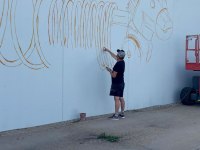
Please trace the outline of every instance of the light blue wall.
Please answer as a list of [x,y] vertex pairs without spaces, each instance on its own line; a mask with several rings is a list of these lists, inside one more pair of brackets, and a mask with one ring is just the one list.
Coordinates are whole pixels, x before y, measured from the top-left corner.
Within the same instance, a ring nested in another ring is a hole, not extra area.
[[[84,112],[89,116],[95,116],[114,112],[114,103],[113,98],[109,96],[109,91],[111,82],[109,74],[104,69],[105,65],[112,67],[114,63],[110,56],[102,52],[101,48],[105,46],[114,50],[122,48],[127,52],[125,79],[126,85],[125,90],[126,110],[142,108],[157,105],[169,104],[178,101],[180,91],[182,87],[191,85],[190,79],[194,72],[184,70],[184,64],[185,36],[188,34],[199,34],[199,29],[198,0],[193,0],[189,2],[186,0],[149,0],[103,1],[106,3],[101,3],[97,0],[92,2],[89,0],[82,4],[82,1],[75,0],[71,3],[66,0],[63,5],[61,0],[42,1],[22,0],[0,0],[0,14],[4,13],[0,18],[0,111],[0,131],[29,127],[79,118],[79,113]],[[161,28],[165,28],[170,27],[166,32],[162,32]],[[164,12],[160,19],[157,15]],[[130,9],[126,6],[129,2]],[[167,19],[165,15],[170,15]]]

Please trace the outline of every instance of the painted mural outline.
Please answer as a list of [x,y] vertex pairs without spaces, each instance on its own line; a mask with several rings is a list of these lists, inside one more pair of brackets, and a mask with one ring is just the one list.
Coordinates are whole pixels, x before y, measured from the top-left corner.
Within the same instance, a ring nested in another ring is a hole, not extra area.
[[[3,65],[10,67],[14,67],[23,64],[28,67],[35,70],[43,68],[48,68],[49,63],[46,60],[41,48],[40,43],[38,31],[38,14],[39,8],[41,4],[42,0],[31,1],[33,2],[33,12],[32,25],[32,29],[31,34],[32,34],[28,48],[22,50],[22,48],[17,31],[16,24],[16,15],[17,0],[4,0],[3,11],[6,5],[8,8],[6,13],[7,18],[9,15],[10,31],[10,32],[12,40],[13,48],[15,51],[16,55],[18,58],[12,60],[4,57],[1,51],[0,52],[0,60]],[[41,60],[41,63],[34,63],[29,60],[30,57],[34,50],[35,51],[36,51],[40,60]],[[4,30],[4,34],[6,31],[6,27]],[[2,47],[3,43],[3,41],[1,44]],[[0,25],[0,30],[2,29]],[[3,15],[2,19],[4,17]],[[9,19],[5,20],[8,21],[8,20]],[[8,22],[4,23],[7,24],[7,23]]]
[[[173,23],[170,17],[169,18],[169,14],[167,6],[167,0],[148,0],[144,1],[140,0],[129,0],[128,7],[130,18],[128,25],[127,36],[125,42],[129,42],[128,41],[132,43],[136,46],[135,50],[138,51],[138,55],[140,59],[144,58],[147,62],[149,62],[152,56],[153,47],[152,40],[155,34],[156,34],[157,38],[161,40],[168,40],[171,36],[173,32]],[[139,8],[146,5],[144,4],[148,5],[149,3],[149,11],[147,12],[146,13],[145,9]],[[143,45],[147,45],[147,47],[143,49]],[[144,44],[141,43],[146,43]]]
[[[53,15],[49,15],[48,24],[49,43],[53,45],[56,42],[67,48],[83,48],[87,49],[91,48],[95,48],[97,53],[97,59],[101,67],[108,66],[112,66],[114,63],[110,56],[100,51],[103,46],[111,47],[110,39],[111,34],[112,18],[114,10],[117,9],[117,4],[108,2],[100,1],[101,2],[87,0],[83,1],[79,0],[75,1],[65,1],[62,4],[62,8],[60,13],[57,13],[58,11],[56,6],[58,2],[54,0],[51,5],[51,10],[49,13]],[[60,22],[57,25],[56,22]]]
[[[126,36],[121,44],[123,49],[127,44],[131,45],[127,50],[127,56],[130,58],[133,52],[137,52],[138,56],[140,60],[145,59],[146,62],[149,62],[152,56],[153,47],[152,40],[154,36],[161,40],[168,40],[171,36],[173,32],[173,23],[169,15],[167,4],[167,0],[127,0],[127,9],[120,9],[117,3],[108,1],[74,0],[51,0],[49,5],[48,14],[48,21],[47,34],[49,46],[57,44],[67,49],[70,48],[74,49],[78,48],[91,49],[96,49],[97,60],[101,68],[104,70],[105,66],[112,67],[114,63],[113,59],[106,53],[102,52],[102,47],[107,47],[111,49],[111,32],[113,25],[118,26],[123,26],[126,30]],[[20,43],[20,39],[16,23],[16,14],[18,4],[18,0],[0,0],[0,15],[0,63],[9,67],[15,67],[22,64],[31,69],[36,69],[48,68],[50,64],[45,57],[42,46],[39,30],[41,26],[40,21],[40,11],[41,7],[44,3],[44,0],[30,0],[32,5],[32,18],[31,37],[27,48],[22,49],[22,43]],[[7,58],[2,51],[2,47],[4,43],[5,34],[10,34],[12,38],[12,45],[16,58]],[[32,57],[34,52],[40,61],[35,62]],[[147,11],[146,8],[150,8]],[[9,23],[9,29],[7,26]]]

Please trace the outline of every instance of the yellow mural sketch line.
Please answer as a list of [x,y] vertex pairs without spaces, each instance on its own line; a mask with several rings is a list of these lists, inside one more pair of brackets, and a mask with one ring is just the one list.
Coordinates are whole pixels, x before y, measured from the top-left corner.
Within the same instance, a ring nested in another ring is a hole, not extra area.
[[[106,32],[107,33],[106,37],[107,41],[106,39],[106,45],[110,50],[111,48],[111,28],[113,20],[113,11],[116,9],[118,9],[116,5],[116,3],[110,3],[109,6],[108,13],[107,17],[108,16],[107,22],[106,25],[107,23]],[[114,61],[111,57],[109,54],[109,56],[107,55],[108,58],[106,59],[108,60],[107,67],[112,68],[113,64],[114,66]]]
[[[1,49],[3,42],[7,26],[8,17],[9,5],[9,0],[7,2],[7,6],[6,8],[6,4],[5,0],[4,1],[2,7],[3,7],[0,20],[0,34],[2,33],[2,35],[0,35],[0,47]],[[3,19],[5,23],[4,27],[3,25]]]
[[61,9],[60,22],[61,24],[60,25],[61,39],[61,44],[62,46],[66,46],[66,44],[68,40],[65,34],[66,34],[66,31],[69,31],[65,29],[69,27],[67,26],[65,20],[66,22],[65,16],[65,12],[67,5],[66,0],[65,2],[64,0],[63,5]]
[[[97,60],[100,66],[106,66],[111,67],[114,63],[112,58],[101,50],[104,45],[111,50],[111,31],[113,25],[123,26],[123,27],[127,28],[126,39],[132,42],[136,47],[139,52],[140,57],[142,57],[142,47],[141,42],[149,42],[148,49],[145,53],[147,62],[151,59],[152,49],[152,39],[156,32],[157,37],[162,40],[167,39],[170,37],[173,31],[173,26],[171,18],[168,16],[167,1],[165,0],[154,0],[150,1],[150,9],[155,12],[153,16],[144,10],[139,8],[143,1],[141,0],[129,0],[127,4],[127,10],[122,10],[118,9],[118,5],[114,2],[99,0],[101,1],[83,0],[50,0],[50,6],[47,11],[48,15],[48,24],[47,28],[48,36],[48,41],[50,45],[60,44],[69,48],[85,48],[83,49],[93,48],[96,50]],[[40,10],[44,0],[32,0],[33,13],[32,16],[32,23],[30,43],[28,43],[28,48],[22,49],[22,43],[20,43],[20,38],[18,34],[16,23],[17,7],[17,0],[1,0],[2,8],[0,11],[0,48],[2,46],[7,27],[7,21],[10,16],[10,26],[11,36],[16,54],[18,58],[13,60],[10,60],[4,57],[2,52],[0,56],[0,63],[5,65],[11,65],[9,64],[17,65],[22,63],[29,68],[34,69],[48,68],[49,64],[44,55],[40,37]],[[31,60],[34,51],[39,58],[39,63],[34,63],[34,58]],[[129,21],[127,24],[121,20],[127,19],[128,16]],[[127,32],[131,28],[133,33]],[[141,21],[139,26],[137,20]],[[139,41],[138,39],[143,40],[145,41]]]
[[[37,37],[35,37],[35,29],[38,30],[36,29],[38,28],[34,28],[34,23],[38,21],[39,18],[37,16],[35,19],[35,12],[37,8],[37,4],[39,1],[32,1],[33,11],[33,22],[32,33],[31,37],[30,42],[27,49],[26,50],[22,50],[22,47],[19,41],[19,38],[17,33],[16,22],[16,15],[17,1],[11,0],[10,18],[11,36],[14,46],[15,51],[19,58],[19,59],[13,61],[9,61],[16,64],[15,66],[16,66],[22,63],[26,66],[30,68],[35,70],[43,68],[48,66],[44,63],[45,58],[40,55],[43,55],[40,48],[39,50],[37,46],[37,40],[36,42]],[[32,55],[34,50],[36,50],[38,54],[39,58],[40,56],[41,63],[34,63],[29,60],[30,56]],[[40,0],[40,5],[41,5],[42,0],[41,2]],[[33,3],[35,2],[35,4]]]
[[[10,60],[8,59],[3,56],[2,52],[0,52],[0,60],[1,60],[0,62],[4,65],[8,67],[15,67],[21,64],[22,63],[18,60],[20,59]],[[3,31],[4,29],[3,33],[2,38],[0,45],[1,43],[0,47],[0,49],[3,43],[4,36],[6,31],[8,19],[9,12],[10,6],[10,0],[8,0],[7,3],[7,9],[6,14],[5,16],[3,12],[2,19],[5,17],[6,17],[5,29],[4,27]],[[4,8],[5,6],[5,2],[3,6]],[[2,9],[5,11],[5,8]],[[0,29],[2,28],[1,26]]]
[[4,15],[5,11],[4,13],[5,5],[5,0],[3,2],[3,6],[2,4],[3,7],[0,19],[0,28],[1,26]]
[[[145,9],[139,9],[143,1],[141,0],[129,0],[128,5],[128,9],[130,16],[129,18],[130,22],[128,28],[132,29],[134,31],[131,34],[135,36],[135,38],[138,37],[145,39],[142,41],[145,42],[149,41],[148,47],[145,53],[146,57],[146,61],[149,62],[151,58],[153,46],[151,42],[155,32],[158,38],[158,39],[163,40],[169,39],[172,33],[173,29],[172,21],[168,15],[169,15],[167,7],[167,1],[165,0],[154,0],[150,1],[150,6],[152,10],[152,12],[155,12],[154,16],[149,16]],[[141,19],[141,23],[137,24],[137,19]],[[139,45],[138,44],[134,39],[131,40],[134,41],[135,45]],[[140,53],[141,58],[144,53]],[[116,22],[119,23],[120,25],[120,22]],[[141,18],[136,18],[139,17]]]
[[165,0],[156,0],[160,6],[162,8],[166,8],[167,5],[167,1]]
[[[53,3],[53,1],[51,1],[50,7],[48,15],[48,34],[50,46],[53,42],[52,43],[53,40],[51,34],[52,30],[49,28],[51,28],[50,23],[50,18],[52,15],[51,16],[51,11]],[[56,0],[54,0],[54,1],[55,1]]]
[[[15,18],[17,3],[17,1],[14,2],[14,0],[11,3],[11,16],[12,16],[10,20],[11,26],[11,33],[13,41],[14,46],[17,54],[19,57],[19,58],[23,64],[32,69],[40,69],[44,67],[42,66],[41,68],[41,64],[34,64],[29,61],[24,54],[21,47],[21,43],[20,45],[19,40],[17,33],[16,25],[15,20],[16,16]],[[31,46],[32,44],[32,40],[31,38],[29,49],[25,51],[27,52],[26,53],[28,52],[26,51],[29,51]]]
[[[105,33],[100,35],[101,41],[104,43],[100,43],[100,47],[105,46],[104,40],[103,39],[105,38],[111,40],[107,37],[109,36],[110,37],[111,31],[112,19],[114,9],[116,9],[115,3],[110,3],[110,5],[106,4],[102,5],[105,7],[111,7],[108,9],[102,9],[101,15],[102,13],[105,18],[100,19],[102,20],[100,21],[104,23],[103,29],[102,27],[100,30],[100,32],[104,32],[102,30],[108,29],[108,30],[110,33],[110,35],[107,31],[106,33],[107,33],[106,35]],[[104,68],[106,67],[104,66],[111,67],[112,67],[114,63],[113,59],[102,51],[101,48],[97,48],[97,53],[99,65],[103,67]],[[109,41],[108,43],[109,43],[107,47],[111,46],[110,45]],[[106,16],[108,21],[106,24]]]
[[44,56],[41,46],[39,36],[39,13],[41,4],[43,0],[38,0],[35,5],[35,8],[37,8],[34,14],[34,22],[35,20],[34,25],[34,29],[35,29],[34,31],[36,48],[40,59],[41,60],[43,65],[44,65],[44,67],[48,68],[48,66],[49,64]]
[[[106,33],[106,28],[108,27],[107,20],[107,16],[108,16],[107,12],[109,5],[109,3],[105,3],[103,9],[101,19],[102,33],[101,31],[102,35],[101,33],[102,40],[102,44],[101,42],[102,47],[105,46],[107,47],[106,42],[107,37],[105,36],[107,36]],[[103,59],[104,57],[103,62],[106,62],[108,64],[109,63],[109,59],[108,55],[105,55],[108,53],[103,53]]]
[[[143,11],[142,14],[142,26],[141,24],[142,31],[139,31],[139,32],[143,37],[145,39],[148,41],[151,41],[153,37],[155,31],[154,30],[155,26],[155,22],[154,21],[148,14]],[[145,28],[149,30],[151,33],[150,34],[152,35],[147,35],[147,33],[145,34],[144,32]]]
[[127,38],[130,39],[137,48],[137,49],[139,52],[139,57],[141,58],[142,57],[141,46],[139,42],[134,35],[129,34]]
[[[162,27],[160,22],[158,21],[158,17],[162,16],[162,14],[163,14],[167,15],[164,17],[167,17],[168,20],[164,20],[167,18],[161,17],[162,21],[166,22],[164,23],[171,22],[172,23],[172,21],[168,15],[169,14],[164,13],[169,11],[168,10],[167,8],[164,8],[160,10],[158,14],[156,20],[156,24],[163,30],[161,31],[165,33],[171,30],[170,34],[167,39],[164,40],[168,40],[171,36],[173,32],[173,24],[171,24],[172,25],[164,28]],[[157,32],[156,31],[157,37],[161,40],[163,40],[163,38],[159,36]]]
[[152,48],[153,50],[152,45],[151,43],[149,46],[148,44],[148,49],[147,53],[146,62],[149,62],[152,56]]
[[89,9],[90,11],[89,7],[90,9],[90,5],[88,1],[85,1],[84,12],[84,36],[85,42],[84,40],[85,46],[83,47],[88,48],[89,48],[88,32],[89,24],[88,26],[89,22],[88,24],[89,19],[88,21],[90,12]]
[[[134,0],[134,3],[133,0],[130,0],[128,3],[128,9],[131,14],[132,18],[134,18],[135,14],[136,13],[138,9],[137,9],[139,5],[141,0]],[[132,19],[131,18],[131,20],[132,20]]]

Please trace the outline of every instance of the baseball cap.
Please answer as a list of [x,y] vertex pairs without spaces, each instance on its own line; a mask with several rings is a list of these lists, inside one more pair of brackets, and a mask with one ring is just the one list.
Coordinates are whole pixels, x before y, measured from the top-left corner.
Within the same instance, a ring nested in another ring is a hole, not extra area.
[[117,49],[117,56],[122,59],[125,57],[125,51],[123,50]]

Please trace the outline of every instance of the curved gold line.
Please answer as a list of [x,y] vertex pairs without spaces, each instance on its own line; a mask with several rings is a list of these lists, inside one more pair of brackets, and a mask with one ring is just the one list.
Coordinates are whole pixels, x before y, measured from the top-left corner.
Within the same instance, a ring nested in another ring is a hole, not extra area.
[[82,37],[81,35],[82,40],[83,44],[82,42],[83,46],[82,44],[83,48],[85,48],[85,42],[86,44],[85,37],[85,7],[84,9],[86,1],[87,0],[84,0],[82,4],[82,25],[81,23],[82,27]]
[[89,30],[88,32],[89,28],[89,23],[90,19],[89,21],[90,17],[89,19],[90,13],[90,5],[88,1],[86,1],[84,11],[84,17],[85,15],[84,20],[85,24],[84,28],[85,26],[84,32],[85,44],[85,48],[89,48],[89,41],[88,36]]
[[2,13],[0,19],[0,28],[1,26],[4,15],[5,2],[5,0],[3,2],[3,8]]
[[100,13],[99,24],[99,32],[100,30],[99,35],[99,48],[102,48],[103,47],[102,40],[103,35],[102,37],[103,27],[103,22],[104,24],[103,19],[103,12],[105,4],[103,1],[103,6],[101,6],[100,11],[101,9]]
[[[64,0],[66,1],[63,2],[63,5],[61,11],[61,20],[60,18],[61,22],[60,20],[61,24],[60,26],[62,26],[62,28],[60,27],[62,30],[61,35],[62,33],[62,42],[61,42],[63,46],[66,46],[66,44],[68,40],[65,34],[67,33],[65,32],[69,30],[66,30],[66,21],[65,16],[67,16],[65,15],[67,7],[69,1]],[[67,27],[69,28],[68,25]],[[67,15],[68,16],[68,13]]]
[[63,20],[62,16],[63,10],[64,0],[62,0],[62,4],[59,18],[59,29],[58,29],[60,33],[60,43],[63,47],[62,43],[63,39],[63,31],[64,33],[62,26],[62,18]]
[[57,1],[55,0],[53,3],[52,14],[51,19],[52,17],[52,39],[53,45],[58,42],[58,38],[57,40],[58,37],[57,24],[56,25],[57,21],[57,17],[58,13],[57,6]]
[[56,36],[57,42],[58,44],[59,38],[59,34],[58,25],[59,13],[58,8],[58,4],[56,2],[56,11],[57,9],[56,14],[56,30],[57,38]]
[[84,46],[85,49],[88,48],[88,40],[87,37],[88,39],[87,33],[88,35],[87,31],[88,25],[86,24],[88,24],[87,20],[89,17],[88,18],[89,14],[85,14],[88,13],[89,8],[89,4],[87,0],[84,1],[84,5],[83,10],[84,10],[84,14],[83,17],[84,15],[83,20],[83,32]]
[[91,18],[92,19],[91,24],[91,31],[90,35],[92,39],[91,40],[92,42],[92,46],[95,47],[96,47],[95,33],[96,19],[95,21],[97,13],[96,2],[93,2],[91,6],[92,7],[92,11]]
[[136,45],[137,48],[139,52],[140,57],[139,55],[140,58],[142,55],[141,50],[141,46],[137,39],[136,38],[136,37],[130,34],[128,34],[127,38],[131,40],[134,45]]
[[[132,14],[132,18],[134,18],[135,14],[137,11],[138,7],[140,4],[141,0],[134,0],[134,2],[131,0],[130,0],[128,4],[128,9],[131,14]],[[130,5],[130,3],[131,3],[131,4]],[[131,20],[132,20],[132,19],[131,18]]]
[[36,47],[37,52],[39,57],[41,61],[44,66],[44,67],[48,68],[48,64],[49,64],[44,56],[44,55],[42,51],[40,42],[39,37],[39,18],[38,13],[39,15],[40,7],[41,5],[43,0],[38,0],[35,5],[36,10],[34,12],[34,39]]
[[9,60],[4,57],[1,53],[0,51],[0,62],[7,67],[16,67],[22,64],[22,62],[20,62],[16,59],[17,60]]
[[97,9],[98,7],[97,21],[98,21],[97,26],[97,46],[100,50],[102,48],[101,43],[101,17],[103,9],[104,3],[105,2],[101,1],[98,3]]
[[[21,64],[21,62],[19,62],[19,59],[13,60],[9,60],[5,58],[1,52],[0,53],[0,60],[2,64],[8,67],[15,67]],[[7,13],[7,18],[8,20],[8,16],[10,7],[10,0],[7,1],[8,7],[6,15]],[[6,28],[5,28],[4,33],[5,35],[5,32]],[[6,22],[6,27],[7,25],[7,20]],[[4,38],[4,35],[3,36]]]
[[[69,28],[68,33],[69,31],[69,39],[68,43],[69,41],[71,46],[73,49],[73,11],[74,1],[71,2],[72,6],[70,7],[68,7],[68,15],[69,23],[68,21]],[[69,9],[71,9],[70,16],[69,13]]]
[[[34,29],[32,29],[32,35],[29,46],[27,50],[24,54],[24,56],[26,56],[28,52],[31,48],[33,44],[34,36],[33,31],[34,33]],[[32,18],[32,23],[33,25],[34,21]],[[31,17],[34,18],[34,16]],[[31,55],[27,56],[30,57],[30,56]],[[34,46],[35,48],[35,43]],[[32,51],[31,54],[33,51],[32,49]]]
[[2,37],[0,37],[0,49],[3,43],[4,38],[7,27],[8,18],[9,6],[9,0],[7,2],[8,6],[7,4],[7,8],[6,15],[4,15],[4,11],[6,10],[4,10],[6,6],[5,5],[5,0],[4,1],[3,7],[2,14],[0,21],[0,30],[2,27],[3,18],[6,16],[6,21],[5,19],[6,24],[5,22],[5,28],[4,26]]
[[104,44],[107,48],[108,45],[107,44],[107,32],[106,31],[108,27],[109,29],[108,20],[109,22],[108,17],[108,13],[110,5],[111,4],[107,2],[107,4],[106,2],[104,9],[105,7],[104,14],[104,18],[103,23],[104,21],[103,26],[104,24],[103,29],[103,46]]
[[79,11],[80,15],[79,17],[78,15],[79,19],[78,17],[79,22],[78,29],[79,34],[78,32],[79,36],[78,34],[79,40],[79,45],[81,48],[84,42],[82,36],[83,32],[82,34],[83,30],[82,32],[83,28],[82,23],[83,25],[82,21],[83,23],[83,9],[84,1],[80,1],[82,2],[79,1],[80,12]]
[[112,9],[113,5],[112,7],[113,3],[110,3],[108,9],[108,13],[107,18],[108,16],[107,21],[106,35],[106,46],[110,48],[111,48],[110,43],[110,39],[109,41],[110,36],[110,34],[109,36],[111,26],[112,18],[111,13]]
[[[69,14],[68,5],[71,3],[73,6],[73,2],[70,0],[68,1],[67,1],[66,5],[63,12],[64,12],[64,19],[63,17],[64,23],[63,22],[64,27],[63,28],[65,33],[64,34],[64,45],[68,45],[66,46],[69,47],[70,35],[70,31],[69,33],[70,27],[69,18]],[[65,27],[67,26],[67,31]],[[67,21],[66,19],[67,16]]]
[[81,11],[80,22],[80,40],[81,38],[80,42],[81,40],[80,45],[82,47],[84,46],[84,42],[83,33],[84,35],[83,30],[83,23],[84,25],[83,21],[84,22],[83,18],[84,12],[83,14],[84,9],[83,8],[85,0],[83,0],[81,7]]
[[96,18],[93,18],[95,23],[96,24],[92,27],[94,28],[93,33],[95,41],[95,46],[96,50],[97,60],[99,64],[100,67],[102,67],[102,63],[100,62],[102,62],[101,55],[101,51],[102,53],[101,48],[98,47],[98,39],[99,41],[98,32],[99,34],[98,27],[99,29],[98,25],[99,27],[99,21],[98,23],[99,19],[99,11],[96,10],[99,10],[99,3],[94,6],[96,7],[93,6],[94,9],[95,7],[95,12],[96,12],[95,16],[92,16]]
[[[34,64],[29,61],[25,56],[26,55],[24,55],[22,50],[18,39],[19,39],[17,35],[15,20],[15,16],[16,12],[17,2],[15,3],[14,14],[12,12],[12,8],[11,10],[11,14],[13,17],[13,25],[12,23],[12,19],[11,22],[11,29],[12,37],[15,49],[20,59],[24,65],[32,69],[39,69],[43,68],[42,64]],[[12,2],[12,7],[13,5],[13,0]]]
[[[97,14],[97,27],[96,25],[97,33],[97,50],[102,48],[101,45],[100,41],[101,37],[101,32],[100,34],[101,30],[101,17],[104,4],[105,3],[101,1],[101,3],[100,1],[97,5],[97,9],[99,10]],[[101,50],[99,54],[99,59],[102,66],[102,62],[104,62],[103,52]]]
[[[53,39],[55,45],[56,41],[56,11],[55,13],[56,9],[55,11],[55,5],[54,5],[52,19],[53,19],[52,24],[53,22],[53,29],[52,33],[53,37],[54,41]],[[56,4],[56,3],[55,2],[55,4]]]
[[90,48],[92,48],[93,44],[93,38],[92,36],[93,32],[92,34],[93,30],[94,19],[93,16],[93,7],[95,4],[95,3],[93,0],[92,3],[91,3],[89,8],[89,12],[88,17],[89,15],[88,22],[89,25],[88,30],[88,37],[89,43],[88,43]]
[[96,2],[92,7],[92,11],[93,9],[92,13],[93,11],[92,15],[93,13],[92,18],[92,40],[94,43],[94,47],[97,47],[96,42],[97,44],[96,39],[97,41],[96,36],[96,28],[95,28],[97,23],[96,19],[97,13],[97,9]]
[[[11,35],[13,42],[15,50],[19,58],[19,59],[15,60],[18,61],[20,59],[22,63],[23,63],[23,58],[19,49],[17,49],[14,41],[14,33],[13,33],[15,30],[15,26],[14,28],[12,24],[12,19],[13,21],[14,27],[15,25],[14,21],[15,19],[15,15],[14,16],[12,12],[13,7],[14,3],[13,5],[13,0],[11,2],[10,17],[10,21],[11,31]],[[16,11],[16,6],[15,4],[14,13],[14,15]],[[12,18],[13,16],[13,19]]]
[[137,47],[137,48],[141,49],[140,43],[138,41],[135,37],[136,36],[134,36],[130,34],[129,34],[127,38],[131,40]]
[[50,45],[53,44],[52,40],[53,41],[51,33],[51,26],[53,25],[50,25],[51,21],[52,11],[52,7],[54,6],[52,6],[54,1],[56,0],[52,0],[50,4],[50,7],[48,15],[48,33],[49,41]]
[[[108,29],[107,33],[108,35],[108,41],[107,39],[108,43],[109,48],[111,48],[111,28],[113,19],[112,16],[113,18],[113,13],[115,9],[118,9],[117,4],[113,2],[112,4],[111,2],[111,6],[109,14]],[[111,56],[108,57],[110,57],[109,61],[110,59],[110,67],[113,66],[114,66],[114,59],[111,58]]]
[[[117,5],[115,4],[117,3],[113,3],[112,7],[112,11],[111,15],[113,18],[113,13],[115,9],[118,9]],[[109,41],[111,41],[111,32],[111,28],[109,28],[110,32],[109,30],[110,33],[109,34],[110,38],[109,36]],[[112,23],[111,21],[109,26],[113,25],[112,24]],[[110,48],[111,46],[111,42],[110,43]]]
[[148,47],[148,50],[146,58],[146,62],[149,62],[152,56],[152,49]]
[[79,0],[74,7],[74,45],[76,49],[77,45],[77,26],[78,22],[77,19],[78,21],[77,7]]
[[86,43],[87,41],[86,46],[87,48],[91,48],[92,43],[91,39],[93,38],[91,38],[92,26],[91,25],[93,20],[92,17],[92,10],[93,12],[92,7],[93,3],[94,2],[90,3],[87,2],[88,7],[86,6],[85,6],[87,9],[87,15],[86,13],[87,17],[84,19],[88,21],[86,21],[87,26],[86,24],[87,27],[85,33],[86,31]]
[[63,41],[62,32],[63,32],[62,29],[61,25],[62,23],[61,18],[62,20],[62,10],[64,2],[64,0],[62,0],[62,2],[60,14],[58,20],[58,29],[60,40],[61,41],[59,41],[62,46],[62,39]]
[[[13,15],[12,10],[11,8],[11,19],[10,17],[11,21],[10,19],[11,25],[11,33],[12,37],[11,35],[13,41],[14,47],[20,59],[23,63],[24,65],[32,69],[39,69],[43,68],[41,66],[41,64],[33,64],[28,60],[27,59],[23,53],[21,49],[21,45],[20,47],[19,42],[16,32],[15,17],[14,13],[15,14],[17,4],[16,6],[15,4],[15,10]],[[12,2],[12,7],[13,5],[13,0]],[[12,19],[12,15],[14,18],[14,19]],[[13,24],[12,25],[12,20],[13,20]],[[14,35],[15,32],[15,37]],[[14,28],[13,26],[14,24]]]
[[[101,37],[102,41],[101,39],[102,42],[101,47],[105,46],[106,48],[107,46],[105,40],[106,42],[106,35],[105,31],[106,33],[106,28],[109,28],[107,22],[107,15],[108,17],[107,11],[109,8],[109,4],[111,4],[107,2],[107,3],[104,4],[104,7],[102,13],[102,17],[101,21],[102,25],[101,23],[102,27],[102,32],[101,30],[102,34]],[[108,67],[109,65],[109,69],[110,67],[109,63],[110,65],[110,60],[109,55],[106,54],[108,53],[104,53],[104,58],[105,62],[104,62]]]
[[74,39],[75,26],[74,22],[75,24],[75,12],[76,8],[75,10],[76,1],[73,1],[73,4],[71,10],[71,17],[70,15],[71,19],[70,22],[71,26],[71,30],[70,31],[71,35],[69,36],[71,36],[70,40],[72,49],[73,48],[75,48]]
[[[165,11],[168,12],[168,9],[167,8],[164,8],[160,10],[157,16],[157,18],[156,18],[156,24],[155,24],[155,27],[159,23],[157,22],[158,18],[160,16],[161,13],[165,12]],[[173,24],[171,28],[167,28],[172,30],[172,32],[170,33],[169,37],[165,39],[164,40],[168,40],[171,36],[173,34]],[[158,34],[157,31],[156,31],[156,35],[157,35],[158,39],[163,40],[162,37],[159,36]],[[171,19],[168,15],[169,18],[170,19],[169,22],[173,23],[173,21]],[[165,32],[165,31],[162,31]],[[155,30],[156,30],[156,29]]]

